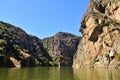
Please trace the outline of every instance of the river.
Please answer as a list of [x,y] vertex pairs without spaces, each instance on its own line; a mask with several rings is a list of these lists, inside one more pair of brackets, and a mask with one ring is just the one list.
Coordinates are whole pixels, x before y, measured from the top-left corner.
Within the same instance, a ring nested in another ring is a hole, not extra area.
[[69,67],[57,68],[59,67],[37,67],[33,68],[0,68],[0,80],[120,80],[120,69],[105,69],[101,68],[95,69],[86,68],[78,69],[73,69]]

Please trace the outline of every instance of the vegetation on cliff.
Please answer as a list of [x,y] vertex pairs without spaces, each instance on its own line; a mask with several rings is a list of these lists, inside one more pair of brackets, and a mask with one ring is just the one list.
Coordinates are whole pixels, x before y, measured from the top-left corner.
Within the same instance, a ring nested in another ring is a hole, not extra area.
[[0,67],[23,67],[44,66],[72,66],[73,61],[73,57],[77,49],[77,47],[79,43],[80,38],[75,36],[75,35],[68,33],[60,32],[55,35],[55,36],[43,39],[43,40],[40,39],[35,36],[30,35],[28,34],[24,31],[18,27],[12,25],[8,23],[2,22],[0,22]]
[[16,67],[25,66],[38,66],[36,65],[45,66],[50,65],[49,62],[51,60],[50,57],[47,53],[43,46],[42,40],[41,40],[38,38],[34,36],[27,34],[26,32],[19,28],[7,23],[1,22],[0,23],[0,61],[1,59],[0,64],[0,66],[3,67],[7,66],[11,67],[16,66]]

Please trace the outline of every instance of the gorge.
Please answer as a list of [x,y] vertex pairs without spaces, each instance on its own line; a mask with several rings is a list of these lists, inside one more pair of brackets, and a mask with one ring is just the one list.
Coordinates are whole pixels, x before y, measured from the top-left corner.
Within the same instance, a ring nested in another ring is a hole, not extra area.
[[119,47],[120,41],[120,1],[118,0],[91,0],[90,2],[87,10],[83,17],[79,31],[82,33],[82,36],[76,36],[72,34],[65,32],[59,32],[54,35],[54,36],[43,39],[39,39],[38,37],[28,34],[20,28],[10,24],[1,21],[0,24],[0,67],[24,67],[45,66],[58,66],[60,67],[65,66],[69,66],[75,68],[82,68],[87,67],[92,68],[103,67],[107,67],[119,68],[120,66],[120,45]]

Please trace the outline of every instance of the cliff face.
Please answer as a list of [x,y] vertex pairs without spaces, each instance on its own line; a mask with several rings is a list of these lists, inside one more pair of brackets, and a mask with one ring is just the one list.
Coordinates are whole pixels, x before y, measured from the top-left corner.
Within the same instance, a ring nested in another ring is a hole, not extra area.
[[58,33],[54,36],[53,37],[45,38],[44,41],[45,45],[48,47],[48,51],[49,53],[52,57],[54,63],[53,64],[53,65],[64,66],[72,66],[73,62],[73,56],[75,53],[77,49],[77,47],[79,43],[80,37],[76,37],[75,35],[68,33],[58,32],[60,33]]
[[21,29],[10,24],[2,22],[0,22],[0,67],[10,67],[17,66],[15,67],[25,66],[34,66],[38,65],[42,66],[49,65],[50,58],[46,51],[45,50],[42,43],[40,39],[34,36],[30,35],[29,35]]
[[75,54],[74,59],[73,67],[119,67],[120,63],[120,47],[119,49],[120,45],[119,46],[120,39],[119,41],[120,35],[120,1],[118,0],[91,0],[87,10],[85,14],[81,23],[81,26],[80,30],[82,33],[82,39],[78,47],[77,53]]

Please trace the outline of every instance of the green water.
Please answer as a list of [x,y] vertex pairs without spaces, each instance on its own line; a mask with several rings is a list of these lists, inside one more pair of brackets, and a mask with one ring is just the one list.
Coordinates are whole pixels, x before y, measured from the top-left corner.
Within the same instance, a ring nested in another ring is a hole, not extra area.
[[74,69],[67,67],[60,68],[54,67],[37,67],[35,68],[0,68],[0,80],[120,80],[120,70],[118,69],[101,69],[103,68],[99,69]]

